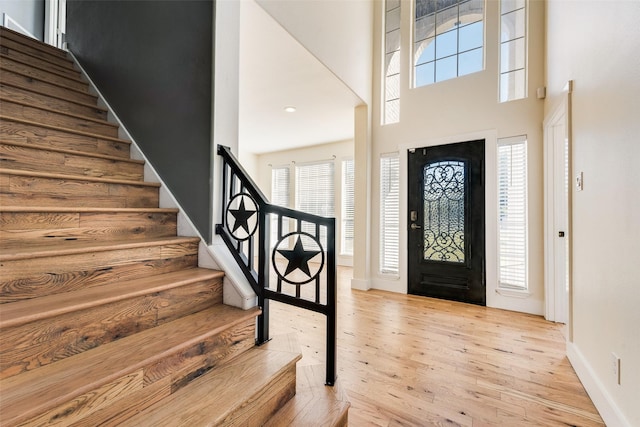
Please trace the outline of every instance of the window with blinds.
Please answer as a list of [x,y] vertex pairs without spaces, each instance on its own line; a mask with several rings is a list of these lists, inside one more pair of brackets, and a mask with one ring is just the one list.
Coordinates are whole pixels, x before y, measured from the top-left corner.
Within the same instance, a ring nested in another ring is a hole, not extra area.
[[[295,172],[295,209],[305,212],[325,217],[334,217],[334,202],[335,198],[334,185],[334,162],[330,162],[296,165]],[[314,224],[303,223],[302,230],[310,233],[315,234]],[[321,243],[326,249],[326,230],[322,227],[321,234]]]
[[527,277],[527,151],[526,136],[498,140],[498,214],[499,288],[526,291],[528,288]]
[[399,274],[399,157],[397,153],[380,156],[380,273]]
[[[290,169],[287,165],[283,167],[274,167],[272,170],[271,193],[271,204],[289,208],[290,190]],[[274,246],[277,242],[278,220],[277,215],[271,215],[271,245]],[[282,235],[288,234],[288,221],[284,219],[282,226]]]
[[353,255],[354,235],[354,161],[352,159],[342,161],[342,206],[341,219],[342,223],[341,232],[341,254],[346,255]]

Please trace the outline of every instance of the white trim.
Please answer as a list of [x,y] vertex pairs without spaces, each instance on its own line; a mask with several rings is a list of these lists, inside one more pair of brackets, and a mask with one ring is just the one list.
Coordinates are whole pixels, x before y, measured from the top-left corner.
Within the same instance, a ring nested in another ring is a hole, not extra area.
[[351,281],[351,288],[356,290],[367,291],[371,289],[372,288],[371,283],[371,281],[367,279],[360,279],[352,278]]
[[237,264],[226,247],[222,244],[216,244],[208,245],[176,199],[169,190],[130,134],[95,85],[72,52],[68,52],[90,86],[90,90],[98,96],[100,104],[109,110],[109,121],[119,124],[119,138],[131,141],[131,159],[145,160],[144,171],[144,180],[148,182],[156,182],[161,184],[159,207],[164,208],[177,208],[179,211],[177,219],[177,234],[181,236],[200,237],[198,256],[198,266],[204,268],[217,269],[225,271],[223,290],[223,300],[225,304],[241,308],[246,310],[257,305],[257,298]]
[[38,38],[26,29],[15,20],[9,16],[6,12],[3,12],[3,26],[12,30],[17,31],[25,35],[34,39],[39,40]]
[[632,425],[626,418],[611,396],[598,378],[593,369],[578,347],[578,346],[571,342],[567,342],[567,356],[571,364],[585,389],[606,425],[612,427],[631,427]]

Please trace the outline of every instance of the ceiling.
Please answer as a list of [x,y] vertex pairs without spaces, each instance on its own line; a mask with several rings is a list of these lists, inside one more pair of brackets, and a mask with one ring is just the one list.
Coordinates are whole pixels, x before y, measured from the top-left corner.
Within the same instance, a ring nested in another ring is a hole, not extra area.
[[[301,45],[254,1],[241,1],[240,36],[239,138],[239,144],[242,150],[257,154],[344,140],[353,138],[354,126],[354,107],[363,102],[348,87]],[[297,111],[290,113],[283,109],[289,106],[295,107]]]

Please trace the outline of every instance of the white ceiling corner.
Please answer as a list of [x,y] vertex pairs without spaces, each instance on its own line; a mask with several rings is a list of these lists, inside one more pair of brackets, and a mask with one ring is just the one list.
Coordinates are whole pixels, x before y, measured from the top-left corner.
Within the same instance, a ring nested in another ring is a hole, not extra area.
[[[239,142],[243,150],[257,154],[350,139],[353,137],[354,127],[353,121],[354,107],[361,103],[360,99],[340,80],[297,41],[253,0],[241,1],[240,34]],[[285,106],[295,106],[297,111],[291,114],[284,111]]]

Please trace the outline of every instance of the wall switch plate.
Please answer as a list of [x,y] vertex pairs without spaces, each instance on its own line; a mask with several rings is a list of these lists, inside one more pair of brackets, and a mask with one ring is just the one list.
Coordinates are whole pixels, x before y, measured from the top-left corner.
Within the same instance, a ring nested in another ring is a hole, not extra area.
[[583,189],[583,172],[579,172],[576,176],[576,182],[575,180],[576,187],[576,191],[582,191]]
[[616,384],[620,385],[621,384],[620,375],[620,359],[616,354],[612,352],[611,354],[612,372],[614,376],[616,383]]

